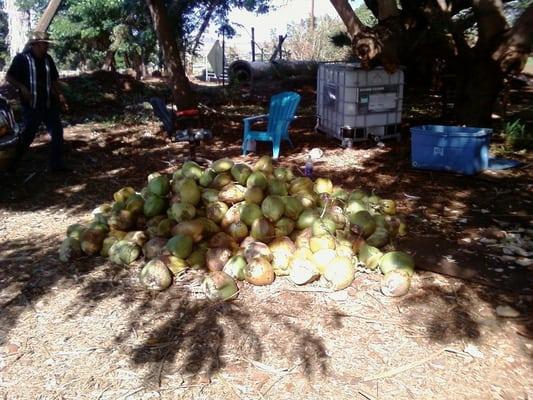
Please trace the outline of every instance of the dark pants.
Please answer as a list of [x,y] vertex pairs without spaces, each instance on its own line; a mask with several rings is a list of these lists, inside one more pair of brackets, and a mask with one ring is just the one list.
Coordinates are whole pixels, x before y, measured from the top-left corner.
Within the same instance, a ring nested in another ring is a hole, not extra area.
[[170,138],[174,136],[175,130],[175,121],[172,113],[168,110],[164,100],[162,98],[152,97],[149,101],[153,108],[155,115],[159,118],[162,123],[165,130]]
[[23,105],[23,121],[24,127],[21,133],[20,138],[15,150],[15,155],[13,160],[11,169],[15,169],[25,153],[27,152],[36,135],[41,123],[44,123],[51,138],[51,144],[49,165],[51,169],[58,169],[63,167],[63,129],[58,107],[53,105],[50,109],[40,108],[34,109]]

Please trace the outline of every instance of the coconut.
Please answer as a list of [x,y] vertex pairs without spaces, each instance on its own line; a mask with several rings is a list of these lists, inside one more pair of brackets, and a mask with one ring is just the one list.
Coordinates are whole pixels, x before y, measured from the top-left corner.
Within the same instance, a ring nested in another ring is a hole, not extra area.
[[218,271],[222,270],[227,261],[231,258],[232,252],[229,248],[209,248],[206,253],[205,257],[208,270],[213,271]]
[[254,221],[251,226],[250,235],[257,240],[267,243],[275,237],[275,232],[274,227],[270,221],[265,218],[259,218]]
[[348,202],[350,202],[354,200],[358,201],[362,200],[366,200],[368,197],[368,193],[360,189],[356,189],[349,195]]
[[179,193],[182,202],[188,203],[193,205],[197,205],[201,198],[201,193],[196,183],[193,179],[189,178],[184,178],[181,182],[179,189]]
[[355,270],[351,260],[346,257],[336,257],[325,267],[323,271],[323,275],[324,279],[328,282],[329,287],[334,290],[341,290],[346,288],[351,285],[355,278]]
[[312,228],[313,236],[318,237],[326,235],[334,235],[337,227],[334,221],[328,218],[321,218],[323,219],[318,218],[313,221],[311,228]]
[[313,192],[314,184],[312,180],[310,178],[306,177],[301,177],[293,179],[290,183],[289,190],[289,194],[295,195],[303,193],[311,193]]
[[128,210],[125,209],[112,213],[107,222],[108,222],[109,227],[116,230],[120,230],[127,231],[132,228],[133,228],[136,222],[136,218],[134,214]]
[[216,175],[216,172],[211,169],[206,169],[202,174],[198,181],[199,185],[206,188],[210,186],[212,183]]
[[144,198],[139,194],[135,193],[130,196],[127,200],[125,206],[126,209],[135,214],[141,213],[143,210],[144,202]]
[[188,265],[193,269],[199,270],[207,268],[206,267],[206,258],[207,248],[198,248],[192,252],[186,260]]
[[394,200],[386,199],[382,199],[380,203],[380,210],[384,213],[388,215],[395,215],[396,213],[396,204]]
[[310,227],[302,230],[294,231],[292,235],[291,234],[291,238],[294,242],[298,248],[309,248],[309,243],[312,236],[312,230]]
[[211,167],[217,174],[222,173],[228,171],[230,171],[233,166],[234,166],[234,163],[231,159],[227,158],[222,158],[212,163]]
[[164,252],[167,241],[166,238],[159,237],[155,237],[150,239],[146,242],[142,248],[143,253],[145,258],[149,260],[159,256]]
[[258,186],[254,186],[247,189],[245,193],[244,198],[247,203],[250,203],[261,204],[264,198],[264,194],[262,189]]
[[258,161],[254,164],[254,171],[261,171],[266,174],[272,174],[273,170],[273,162],[271,157],[266,155],[261,157],[260,157]]
[[59,248],[59,257],[60,261],[64,262],[68,262],[75,258],[81,257],[82,253],[80,243],[78,240],[72,237],[66,237],[62,242]]
[[194,220],[184,221],[177,224],[172,230],[172,235],[177,235],[179,234],[188,236],[192,238],[195,243],[200,242],[204,238],[205,224],[200,220],[196,219]]
[[86,228],[84,225],[80,224],[72,224],[67,227],[67,232],[66,230],[67,237],[75,239],[79,241],[81,241],[81,239],[83,232]]
[[240,255],[235,255],[228,260],[224,266],[222,270],[233,278],[241,281],[245,279],[245,273],[247,262],[244,256]]
[[361,244],[358,253],[358,257],[361,262],[368,268],[372,270],[376,269],[379,264],[383,254],[377,247],[371,246],[365,242]]
[[330,249],[322,249],[313,254],[312,255],[312,260],[318,271],[323,275],[324,271],[331,262],[333,260],[337,257],[337,251]]
[[386,274],[391,271],[401,271],[409,276],[413,275],[415,267],[414,259],[408,254],[404,252],[398,251],[394,251],[384,254],[381,258],[379,262],[379,267],[383,274]]
[[313,222],[320,217],[317,211],[313,209],[306,209],[304,210],[303,210],[298,219],[296,222],[296,227],[299,229],[304,229],[312,226]]
[[302,205],[303,209],[312,209],[316,207],[318,202],[317,199],[316,194],[310,193],[302,193],[298,193],[298,194],[294,196],[299,200]]
[[107,236],[102,243],[102,247],[100,251],[100,256],[104,257],[108,257],[109,255],[109,250],[114,243],[116,243],[119,239],[113,236]]
[[172,236],[172,231],[175,225],[176,225],[176,221],[173,220],[169,218],[163,218],[156,227],[154,231],[155,232],[155,236],[168,237]]
[[347,219],[342,208],[338,206],[334,205],[327,208],[326,212],[324,216],[334,222],[337,228],[337,229],[341,229],[346,225],[347,221]]
[[181,203],[175,203],[171,206],[170,211],[170,216],[178,222],[180,222],[193,219],[196,215],[196,208],[192,204],[185,202]]
[[247,225],[243,222],[242,221],[238,221],[233,223],[228,227],[227,232],[238,242],[242,241],[242,240],[248,236],[248,229]]
[[312,261],[307,258],[295,255],[290,262],[290,268],[289,279],[294,283],[298,285],[303,285],[311,282],[315,280],[320,276],[314,265]]
[[397,297],[405,295],[409,290],[411,283],[411,277],[406,273],[402,271],[398,270],[392,270],[385,274],[381,279],[380,285],[381,291],[385,296],[393,297]]
[[251,175],[253,171],[252,170],[248,165],[244,164],[235,164],[231,169],[230,173],[235,180],[236,181],[241,185],[246,185],[247,180],[250,175]]
[[210,239],[208,243],[209,247],[214,248],[226,248],[231,249],[232,252],[236,251],[239,247],[235,239],[226,233],[222,232],[219,232]]
[[141,282],[146,288],[150,290],[161,291],[167,289],[171,285],[172,281],[172,276],[169,270],[166,266],[161,260],[157,259],[153,259],[148,262],[142,269],[140,273],[139,278]]
[[211,203],[219,201],[218,196],[219,191],[215,189],[208,188],[203,190],[201,194],[201,198],[203,202],[205,205],[209,205]]
[[190,236],[178,234],[168,240],[166,245],[166,249],[173,255],[180,258],[185,259],[191,254],[193,245],[193,240]]
[[215,271],[208,274],[205,278],[202,285],[207,298],[212,301],[231,301],[238,297],[239,289],[234,279],[227,274],[221,271]]
[[282,197],[270,195],[266,197],[262,203],[261,208],[263,214],[269,221],[275,222],[282,217],[285,210],[285,206],[281,198]]
[[233,223],[241,220],[241,214],[243,209],[246,204],[243,202],[235,204],[234,205],[230,207],[224,216],[220,224],[221,228],[225,230],[226,229]]
[[245,196],[246,188],[243,186],[230,183],[221,189],[218,195],[219,200],[228,204],[233,204],[244,200]]
[[288,192],[287,187],[284,181],[279,179],[274,178],[269,181],[267,187],[267,191],[269,195],[286,196],[287,196]]
[[231,183],[233,178],[232,178],[231,174],[224,172],[226,173],[220,173],[216,175],[211,184],[210,187],[220,190],[225,186]]
[[200,217],[196,219],[197,221],[201,222],[204,227],[204,236],[209,237],[219,232],[220,232],[220,227],[213,221],[205,217]]
[[143,207],[143,214],[148,218],[150,218],[163,213],[166,207],[166,200],[158,196],[153,194],[149,194],[145,199]]
[[273,256],[271,251],[269,247],[264,243],[257,241],[253,241],[246,246],[244,250],[244,255],[245,259],[249,262],[256,258],[263,258],[267,260],[267,261],[271,261]]
[[348,215],[349,222],[352,226],[352,230],[357,234],[361,234],[365,238],[369,237],[375,231],[376,227],[376,223],[372,215],[367,211],[360,211],[356,213]]
[[327,178],[323,178],[319,177],[315,181],[313,189],[315,193],[321,194],[324,193],[331,194],[333,191],[333,184],[331,180]]
[[275,277],[274,271],[272,266],[269,261],[264,258],[254,258],[248,262],[245,272],[245,278],[247,282],[258,286],[269,285],[274,281]]
[[347,191],[340,187],[336,186],[334,186],[331,194],[332,198],[336,200],[340,200],[342,203],[346,203],[349,197],[349,193]]
[[99,229],[86,229],[83,233],[81,237],[80,245],[82,250],[85,254],[92,255],[98,254],[101,250],[103,241],[106,236],[106,232]]
[[169,193],[170,189],[170,185],[168,177],[165,175],[161,175],[156,177],[155,177],[149,181],[148,186],[149,191],[154,194],[161,197],[165,197]]
[[131,187],[124,187],[119,190],[113,194],[113,197],[116,203],[117,202],[125,203],[129,197],[135,193],[135,190]]
[[260,171],[254,171],[248,178],[246,182],[246,186],[249,188],[256,186],[264,190],[267,188],[267,181],[266,177],[264,173]]
[[389,240],[389,233],[386,229],[381,227],[377,227],[373,234],[369,236],[366,240],[366,242],[368,245],[380,248],[387,244]]
[[148,237],[145,233],[144,231],[131,231],[127,233],[127,234],[123,239],[134,243],[141,247],[148,241]]
[[276,222],[274,226],[275,230],[275,235],[276,237],[285,236],[289,236],[293,231],[295,226],[295,222],[292,219],[288,218],[281,218]]
[[271,262],[274,272],[277,276],[288,275],[290,262],[292,256],[296,250],[296,246],[290,238],[285,236],[275,238],[269,245],[269,248],[272,254],[272,262]]
[[139,257],[141,250],[139,246],[134,243],[123,240],[119,240],[113,244],[109,250],[109,259],[113,262],[120,265],[128,265],[135,261]]
[[244,222],[247,226],[251,227],[254,221],[258,219],[263,218],[263,213],[261,209],[257,204],[253,203],[245,203],[240,214],[240,218],[242,222]]
[[316,237],[311,237],[309,241],[309,246],[310,250],[314,253],[322,249],[335,249],[335,238],[331,235],[322,235],[324,236]]
[[279,167],[275,168],[274,167],[273,174],[276,179],[278,179],[287,182],[289,182],[294,179],[294,175],[293,171],[289,168]]
[[296,221],[302,212],[304,208],[300,200],[294,197],[290,196],[284,196],[280,198],[284,204],[284,215],[289,218]]
[[354,200],[349,200],[345,207],[344,212],[345,210],[345,215],[349,218],[354,215],[358,212],[363,211],[368,211],[365,205],[362,201],[353,199]]
[[124,238],[127,234],[129,232],[114,229],[110,229],[108,236],[113,237],[114,237],[120,240]]
[[186,161],[183,165],[181,170],[184,177],[191,178],[197,181],[200,179],[203,174],[204,171],[202,167],[194,161]]

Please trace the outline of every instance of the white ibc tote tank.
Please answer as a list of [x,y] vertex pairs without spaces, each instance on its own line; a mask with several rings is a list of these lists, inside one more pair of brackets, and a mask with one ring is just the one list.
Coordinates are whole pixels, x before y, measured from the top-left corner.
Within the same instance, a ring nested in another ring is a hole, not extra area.
[[381,67],[370,70],[361,69],[359,64],[339,63],[323,63],[318,67],[317,82],[317,129],[326,133],[327,135],[341,140],[343,145],[348,146],[354,141],[366,140],[370,136],[378,140],[394,137],[399,139],[400,132],[397,125],[401,122],[401,117],[403,98],[404,72],[400,69],[390,75]]

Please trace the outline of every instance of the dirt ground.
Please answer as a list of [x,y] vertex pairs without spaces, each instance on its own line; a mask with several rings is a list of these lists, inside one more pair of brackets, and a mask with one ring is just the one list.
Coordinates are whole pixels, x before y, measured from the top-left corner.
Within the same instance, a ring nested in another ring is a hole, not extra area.
[[[390,299],[380,294],[378,275],[359,273],[350,288],[333,294],[313,285],[296,287],[283,278],[264,288],[241,284],[239,298],[231,303],[209,303],[198,288],[199,277],[191,274],[163,293],[145,292],[137,280],[140,262],[124,269],[100,257],[85,257],[63,265],[56,253],[68,225],[88,220],[94,207],[111,200],[114,192],[126,185],[141,190],[150,172],[172,172],[179,164],[178,157],[187,153],[187,145],[167,142],[157,122],[138,100],[149,92],[140,93],[131,106],[120,104],[120,93],[108,93],[109,103],[94,98],[93,115],[66,116],[67,160],[76,170],[70,175],[53,175],[46,171],[48,137],[39,136],[17,177],[0,181],[0,399],[427,399],[531,399],[533,395],[533,267],[526,262],[533,257],[532,188],[531,151],[506,152],[498,135],[492,140],[492,153],[522,161],[522,168],[485,172],[473,177],[411,169],[408,125],[439,121],[437,107],[422,93],[406,92],[402,141],[388,141],[383,148],[370,141],[342,150],[336,141],[314,132],[313,89],[305,86],[299,116],[291,131],[295,149],[283,147],[280,165],[302,168],[307,150],[319,146],[325,155],[315,166],[315,175],[324,176],[349,189],[360,187],[396,201],[409,226],[409,235],[395,244],[413,255],[419,268],[408,296]],[[205,88],[204,122],[216,137],[200,147],[200,155],[211,160],[227,156],[251,163],[270,150],[267,145],[258,145],[257,154],[241,157],[242,117],[263,112],[270,94],[223,93],[221,88]],[[509,109],[531,122],[532,98],[530,87],[512,95]],[[120,110],[131,116],[118,121],[92,118]],[[519,315],[505,318],[503,306],[511,306]]]

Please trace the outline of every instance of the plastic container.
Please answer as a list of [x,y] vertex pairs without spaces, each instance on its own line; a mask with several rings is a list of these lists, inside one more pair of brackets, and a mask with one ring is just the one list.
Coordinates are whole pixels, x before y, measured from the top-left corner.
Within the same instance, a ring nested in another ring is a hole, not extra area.
[[396,125],[401,122],[401,117],[403,98],[404,75],[401,69],[392,74],[388,74],[384,69],[380,67],[370,70],[361,69],[359,64],[337,63],[324,63],[319,66],[317,80],[317,112],[318,120],[317,129],[324,132],[329,136],[342,140],[346,138],[344,128],[348,126],[354,129],[354,137],[350,138],[355,142],[367,140],[369,135],[385,138],[394,137],[399,138],[399,130],[385,130],[385,126]]
[[448,171],[468,175],[474,175],[489,167],[489,149],[492,130],[487,128],[429,125],[411,127],[411,163],[414,168],[441,171]]

